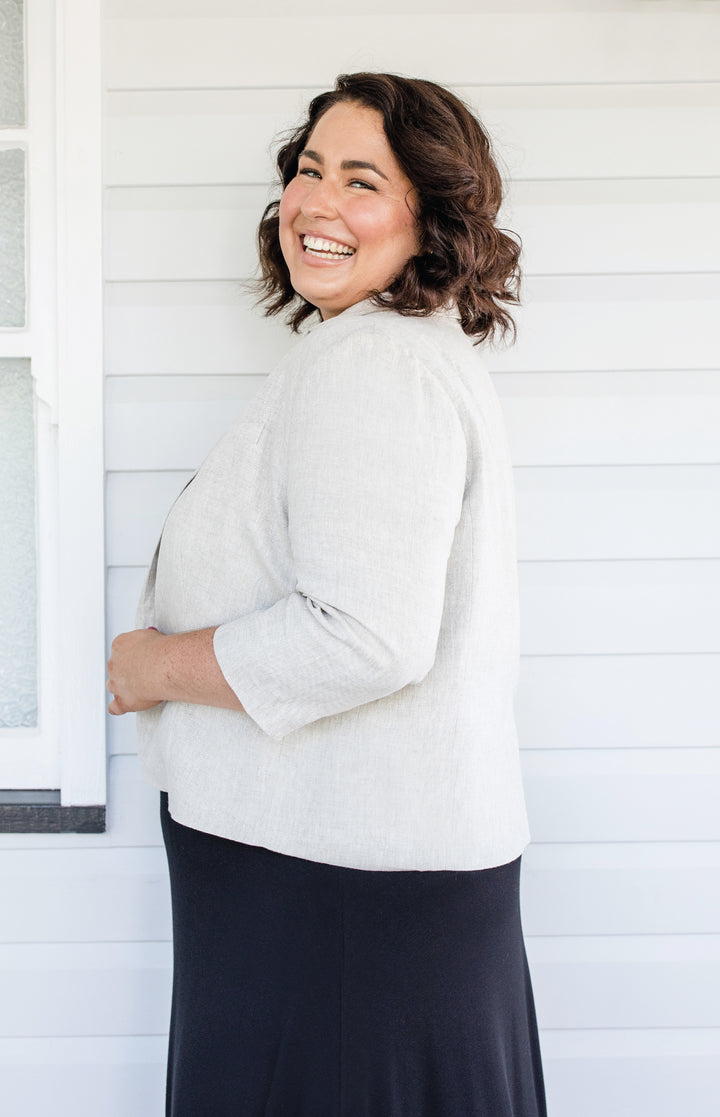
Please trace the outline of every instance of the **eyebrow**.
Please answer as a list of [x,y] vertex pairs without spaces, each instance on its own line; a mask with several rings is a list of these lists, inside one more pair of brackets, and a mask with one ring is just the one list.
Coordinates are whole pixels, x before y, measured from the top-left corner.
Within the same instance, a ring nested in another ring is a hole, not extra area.
[[[341,170],[357,170],[362,169],[371,170],[386,181],[389,181],[387,176],[372,162],[361,160],[346,160],[341,163]],[[323,166],[324,160],[320,154],[310,149],[304,149],[299,156],[305,156]]]

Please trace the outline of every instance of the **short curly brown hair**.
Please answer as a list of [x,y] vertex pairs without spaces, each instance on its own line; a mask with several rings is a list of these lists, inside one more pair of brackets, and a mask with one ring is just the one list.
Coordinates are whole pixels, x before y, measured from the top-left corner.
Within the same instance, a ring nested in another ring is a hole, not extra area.
[[[357,73],[338,76],[334,89],[316,96],[310,103],[306,120],[285,139],[276,159],[282,189],[296,176],[299,158],[317,121],[329,108],[341,102],[355,102],[378,111],[382,116],[385,134],[398,163],[415,188],[417,199],[416,215],[420,232],[420,254],[411,257],[386,291],[371,293],[375,303],[403,314],[425,316],[452,301],[457,305],[463,330],[479,342],[498,334],[515,336],[515,326],[506,304],[518,304],[520,239],[495,224],[504,190],[486,130],[465,104],[450,91],[430,81],[383,73]],[[294,291],[279,242],[279,199],[267,204],[257,233],[261,273],[258,285],[268,316],[289,308],[288,321],[294,331],[317,309]]]

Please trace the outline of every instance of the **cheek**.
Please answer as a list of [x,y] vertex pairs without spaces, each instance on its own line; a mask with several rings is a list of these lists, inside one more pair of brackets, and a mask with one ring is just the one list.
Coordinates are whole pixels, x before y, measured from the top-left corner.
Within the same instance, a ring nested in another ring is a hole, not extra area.
[[419,242],[417,224],[412,214],[405,212],[399,213],[395,205],[392,210],[375,223],[372,232],[373,239],[383,244],[390,256],[403,258],[403,262],[417,253]]
[[280,200],[279,211],[279,223],[281,235],[284,229],[289,230],[300,209],[302,197],[302,184],[293,179],[284,190]]
[[287,188],[281,198],[278,214],[279,225],[278,229],[280,248],[287,265],[290,266],[290,260],[289,255],[295,240],[295,235],[292,226],[297,210],[292,205],[292,198],[287,198]]

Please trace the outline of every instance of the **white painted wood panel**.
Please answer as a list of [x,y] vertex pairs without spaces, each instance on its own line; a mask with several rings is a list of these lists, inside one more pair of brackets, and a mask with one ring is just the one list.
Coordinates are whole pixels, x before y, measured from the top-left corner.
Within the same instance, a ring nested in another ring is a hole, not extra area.
[[[603,182],[595,182],[597,200],[588,203],[580,197],[535,204],[517,202],[508,206],[503,222],[522,231],[524,272],[528,274],[695,272],[715,270],[720,255],[720,186],[715,201],[686,200],[659,202],[647,197],[631,203],[602,199]],[[105,278],[112,281],[198,279],[237,280],[254,275],[257,264],[255,237],[258,222],[271,192],[261,187],[161,187],[123,187],[107,190],[105,209]],[[682,229],[682,237],[668,232]]]
[[[720,743],[720,704],[717,700],[717,687],[720,676],[720,655],[599,655],[523,656],[516,706],[520,742],[523,749],[645,748],[719,747]],[[135,754],[136,748],[134,714],[108,720],[108,746],[110,754]]]
[[[524,636],[518,715],[534,844],[524,856],[522,907],[537,994],[551,1117],[714,1117],[720,1106],[720,832],[720,777],[718,481],[720,433],[720,348],[717,343],[720,155],[708,138],[719,130],[719,4],[610,0],[601,7],[590,0],[459,0],[440,16],[432,0],[368,0],[361,15],[315,0],[300,15],[289,0],[270,0],[259,19],[232,0],[106,0],[106,173],[109,633],[131,626],[142,576],[168,505],[186,478],[290,343],[281,323],[264,323],[237,281],[254,267],[254,229],[272,170],[269,141],[339,69],[389,68],[450,81],[481,111],[513,176],[506,221],[524,235],[526,280],[518,346],[486,354],[505,409],[517,475]],[[97,1085],[100,1113],[160,1113],[165,1019],[145,997],[141,935],[167,950],[166,884],[155,793],[140,777],[132,718],[109,719],[111,829],[100,836],[3,836],[13,914],[6,937],[37,939],[19,969],[35,990],[42,937],[67,939],[42,976],[61,994],[74,964],[80,995],[76,1023],[159,1031],[121,1054],[119,1039],[59,1039],[58,1058],[25,1047],[45,1040],[0,1041],[0,1061],[40,1068],[33,1078],[56,1083],[55,1097],[73,1114],[73,1083]],[[107,995],[101,1007],[85,994],[98,973]],[[20,976],[12,996],[28,995]],[[112,927],[120,943],[102,944]]]
[[717,809],[720,793],[720,749],[658,749],[526,751],[521,756],[533,840],[539,842],[603,842],[610,833],[617,842],[720,842],[720,813]]
[[[665,370],[649,372],[495,373],[493,378],[503,406],[515,466],[696,464],[717,463],[720,458],[720,371]],[[205,376],[113,376],[106,378],[106,467],[112,471],[194,468],[260,388],[265,377],[249,375]]]
[[514,464],[519,465],[617,465],[717,463],[720,458],[720,371],[674,370],[546,373],[495,372],[494,380],[503,405]]
[[105,190],[105,279],[112,281],[176,279],[239,280],[253,275],[257,265],[255,242],[257,226],[271,192],[263,187],[189,187],[119,188]]
[[[106,467],[109,471],[127,470],[184,470],[196,468],[216,442],[259,390],[265,377],[248,374],[235,377],[151,377],[107,377],[106,384]],[[718,381],[720,399],[720,375]]]
[[[583,1117],[635,1117],[648,1112],[654,1117],[714,1117],[720,1104],[720,1088],[716,1071],[720,1048],[718,1029],[642,1029],[605,1031],[586,1029],[581,1031],[547,1030],[541,1034],[550,1110],[554,1117],[576,1117],[577,1098],[583,1098]],[[42,1112],[72,1113],[73,1117],[135,1117],[159,1117],[163,1108],[166,1037],[63,1037],[0,1040],[4,1100],[14,1117],[35,1117]]]
[[159,791],[144,779],[137,756],[124,757],[118,756],[111,759],[109,766],[109,775],[112,791],[109,822],[109,844],[113,846],[132,847],[153,847],[163,845],[159,813]]
[[107,479],[107,553],[109,563],[113,553],[121,555],[121,561],[115,564],[119,566],[146,566],[151,560],[168,511],[191,477],[193,473],[156,472],[142,473],[110,474]]
[[639,1028],[718,1027],[720,1020],[720,935],[707,936],[552,937],[530,938],[527,944],[539,1019],[543,1028]]
[[720,852],[717,843],[674,843],[664,841],[648,843],[599,843],[533,844],[524,852],[521,888],[523,922],[526,933],[533,936],[681,934],[719,933],[720,929]]
[[523,246],[523,267],[526,275],[553,274],[699,272],[716,270],[720,256],[720,183],[717,203],[681,202],[674,204],[653,203],[650,199],[633,205],[616,203],[595,204],[513,205],[508,216],[508,225],[521,231]]
[[720,558],[720,466],[696,466],[568,467],[516,469],[516,488],[519,559],[526,561],[656,558]]
[[[720,291],[705,277],[700,285],[697,277],[657,277],[660,282],[630,277],[626,287],[619,277],[573,278],[527,282],[524,306],[518,310],[518,341],[511,349],[488,349],[485,360],[495,372],[719,369],[720,347],[712,326],[720,314]],[[108,284],[106,291],[106,372],[110,375],[178,375],[267,373],[288,349],[289,333],[280,320],[265,320],[236,283],[195,282]]]
[[[523,921],[527,935],[711,934],[720,932],[720,850],[712,843],[617,843],[607,844],[534,844],[524,854],[522,883]],[[0,943],[163,942],[171,938],[170,901],[165,854],[161,847],[135,848],[112,847],[101,849],[6,850],[3,855],[4,916],[0,928]]]
[[[635,104],[631,89],[624,105],[610,104],[601,108],[574,107],[575,91],[569,86],[559,95],[560,105],[534,107],[532,89],[528,87],[522,107],[511,96],[494,98],[490,104],[472,95],[467,100],[480,111],[504,167],[516,179],[636,178],[673,177],[681,166],[686,178],[720,174],[720,156],[717,146],[706,142],[707,136],[718,132],[720,105]],[[283,132],[297,124],[311,95],[311,90],[228,90],[190,91],[180,89],[172,91],[112,93],[108,95],[104,179],[107,186],[266,184],[275,177],[271,146]]]
[[717,1029],[655,1029],[645,1030],[548,1030],[541,1034],[549,1112],[554,1117],[575,1117],[581,1104],[582,1117],[679,1117],[714,1117],[720,1108],[720,1080],[716,1072],[720,1053],[720,1034]]
[[114,848],[73,850],[61,849],[5,851],[3,855],[3,916],[0,928],[0,942],[168,941],[171,937],[170,899],[165,852],[160,847]]
[[137,604],[146,573],[147,562],[141,567],[109,567],[108,574],[107,628],[110,637],[119,632],[133,628]]
[[[137,751],[137,741],[135,719],[135,714],[128,714],[121,717],[108,715],[106,737],[108,756],[119,756],[134,755]],[[117,632],[108,632],[108,643]]]
[[266,320],[252,306],[253,299],[236,283],[196,283],[136,284],[106,285],[106,374],[171,375],[268,373],[288,348],[288,330],[278,319]]
[[[583,1098],[583,1117],[635,1117],[646,1112],[655,1117],[714,1117],[720,1104],[720,1088],[716,1071],[720,1042],[716,1029],[663,1029],[600,1031],[586,1029],[579,1032],[556,1030],[541,1033],[546,1081],[552,1117],[575,1117],[577,1098]],[[137,1114],[154,1117],[163,1111],[166,1039],[155,1037],[65,1037],[0,1040],[3,1096],[14,1117],[34,1117],[43,1112],[72,1113],[73,1117],[126,1117]],[[617,1038],[611,1048],[607,1037]]]
[[[516,471],[516,487],[519,559],[526,561],[617,559],[720,558],[720,466],[646,467],[524,468]],[[107,557],[113,566],[141,565],[149,561],[170,504],[191,476],[186,472],[126,472],[108,474]],[[217,432],[202,429],[189,445],[200,442],[197,465],[232,417],[218,414]]]
[[158,1117],[164,1112],[165,1068],[167,1040],[164,1036],[141,1036],[8,1038],[0,1040],[0,1073],[3,1085],[3,1104],[11,1117],[37,1117],[48,1112],[61,1117]]
[[[520,742],[523,749],[644,748],[718,747],[720,743],[720,704],[717,700],[717,687],[720,676],[720,655],[595,655],[523,656],[516,706]],[[110,754],[135,754],[136,748],[134,714],[108,720],[108,746]]]
[[[616,842],[716,842],[720,840],[720,817],[716,809],[720,788],[720,760],[716,749],[661,749],[524,751],[523,767],[533,840],[542,843],[604,842],[610,833]],[[133,756],[117,756],[112,759],[110,771],[116,794],[135,797],[118,804],[110,842],[115,845],[151,845],[160,843],[157,793],[143,781],[138,760]]]
[[[716,654],[720,652],[720,562],[716,561],[665,561],[520,563],[522,652],[526,655]],[[145,567],[115,568],[109,570],[108,591],[109,602],[108,625],[111,632],[123,631],[132,626]]]
[[520,742],[523,749],[640,748],[680,748],[686,746],[717,748],[720,744],[720,703],[717,696],[720,677],[720,655],[608,655],[526,656],[522,659],[516,709]]
[[[668,278],[666,297],[648,277],[630,277],[634,290],[624,289],[619,277],[602,277],[593,282],[577,277],[569,280],[530,281],[526,284],[525,303],[518,313],[518,341],[512,348],[488,354],[488,363],[495,371],[528,371],[716,369],[720,365],[718,342],[712,326],[720,313],[720,301],[709,292],[707,281],[692,277],[695,293],[692,299]],[[674,286],[679,297],[669,294]],[[666,277],[655,277],[661,284]],[[615,298],[609,297],[612,290],[616,292]]]
[[605,13],[596,11],[569,12],[537,11],[508,14],[456,15],[451,11],[418,16],[386,11],[379,15],[346,15],[342,9],[320,15],[224,19],[106,19],[105,83],[109,89],[145,89],[328,84],[339,70],[380,69],[420,75],[446,83],[516,83],[653,82],[714,81],[718,75],[716,13],[648,11],[643,3],[642,10]]
[[521,563],[520,576],[522,651],[528,655],[617,654],[684,654],[720,652],[720,562],[716,561],[665,561]]
[[[641,936],[529,938],[527,943],[539,1015],[543,1028],[581,1028],[718,1027],[720,1023],[720,935],[701,936]],[[78,944],[5,944],[0,947],[0,987],[5,1002],[15,1006],[10,1036],[152,1036],[166,1033],[169,1010],[172,952],[171,943],[82,943]],[[8,1021],[0,1021],[0,1032],[8,1036]]]
[[169,1018],[172,952],[171,943],[131,943],[98,942],[88,943],[0,944],[0,995],[3,1003],[13,1005],[12,1019],[0,1018],[0,1036],[79,1036],[162,1035],[166,1033]]

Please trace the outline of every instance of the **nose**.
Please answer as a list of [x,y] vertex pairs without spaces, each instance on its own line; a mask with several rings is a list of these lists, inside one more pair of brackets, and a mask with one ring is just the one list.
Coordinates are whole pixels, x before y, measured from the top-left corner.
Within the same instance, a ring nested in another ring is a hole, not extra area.
[[337,198],[335,189],[328,176],[321,179],[309,180],[311,184],[302,202],[301,209],[304,215],[309,218],[333,218],[337,212]]

